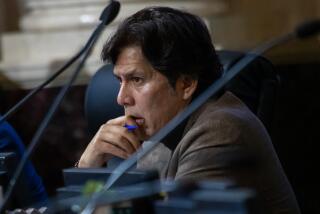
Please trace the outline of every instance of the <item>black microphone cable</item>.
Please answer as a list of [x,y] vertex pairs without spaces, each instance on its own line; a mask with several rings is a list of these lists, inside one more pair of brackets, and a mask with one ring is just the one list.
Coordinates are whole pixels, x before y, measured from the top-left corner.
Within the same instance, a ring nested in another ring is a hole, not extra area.
[[23,169],[25,164],[36,147],[40,141],[39,141],[49,123],[71,85],[73,84],[85,63],[86,60],[90,54],[93,47],[99,36],[103,30],[105,26],[111,22],[117,15],[119,11],[120,7],[120,3],[112,0],[108,7],[105,8],[101,15],[100,19],[102,19],[100,23],[92,34],[90,38],[85,47],[80,52],[84,53],[84,56],[82,57],[80,62],[74,71],[71,77],[67,83],[62,88],[59,92],[50,108],[48,112],[45,116],[36,132],[31,141],[26,151],[23,155],[10,181],[7,189],[5,193],[3,201],[0,206],[0,213],[2,213],[10,198]]
[[189,116],[207,101],[207,100],[218,92],[245,67],[260,55],[261,55],[270,49],[274,47],[296,38],[303,39],[320,32],[320,20],[318,19],[300,25],[292,32],[266,42],[246,55],[226,72],[224,76],[216,81],[197,97],[180,113],[171,120],[153,136],[149,139],[147,144],[141,149],[140,149],[120,164],[108,178],[104,186],[101,191],[94,194],[82,212],[82,214],[91,214],[94,210],[96,202],[100,197],[104,195],[104,192],[108,190],[127,170],[134,166],[139,159],[147,154],[155,148],[159,143],[165,137],[181,123],[186,120]]

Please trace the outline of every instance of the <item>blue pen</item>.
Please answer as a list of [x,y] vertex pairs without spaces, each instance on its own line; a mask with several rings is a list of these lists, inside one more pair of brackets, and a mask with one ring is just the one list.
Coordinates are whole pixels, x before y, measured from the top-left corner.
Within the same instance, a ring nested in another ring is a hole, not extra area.
[[124,127],[127,128],[128,131],[133,131],[138,128],[136,125],[131,125],[125,124]]

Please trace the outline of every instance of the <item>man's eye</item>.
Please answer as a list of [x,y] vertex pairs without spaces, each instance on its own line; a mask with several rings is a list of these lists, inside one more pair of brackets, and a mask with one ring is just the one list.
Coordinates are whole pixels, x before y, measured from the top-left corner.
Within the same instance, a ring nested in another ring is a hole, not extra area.
[[116,78],[119,82],[121,84],[122,83],[122,79],[120,77],[116,77]]
[[131,80],[135,83],[141,83],[142,82],[142,78],[138,77],[132,77],[132,79]]

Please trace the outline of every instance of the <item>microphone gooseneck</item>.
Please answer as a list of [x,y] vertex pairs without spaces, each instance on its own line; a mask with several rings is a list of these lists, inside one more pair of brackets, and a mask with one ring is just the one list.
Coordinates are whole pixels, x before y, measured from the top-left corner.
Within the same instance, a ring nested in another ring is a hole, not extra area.
[[264,43],[246,55],[232,67],[227,71],[225,75],[210,86],[201,94],[192,101],[182,112],[177,115],[148,140],[151,141],[142,150],[140,149],[120,164],[108,178],[103,188],[100,192],[94,194],[82,212],[82,214],[91,214],[93,211],[96,203],[99,199],[99,197],[103,196],[105,192],[129,169],[134,166],[138,159],[144,156],[154,149],[159,143],[165,137],[181,123],[187,119],[190,115],[206,102],[209,98],[213,96],[218,92],[245,67],[260,55],[261,55],[270,49],[274,47],[296,38],[303,39],[313,35],[319,32],[319,20],[315,20],[304,24],[300,26],[293,32],[273,39]]
[[[98,25],[90,37],[84,48],[74,57],[70,61],[71,63],[68,62],[63,68],[65,68],[72,64],[78,57],[83,56],[68,82],[62,88],[59,92],[45,117],[44,118],[32,139],[26,151],[23,155],[10,181],[6,192],[5,193],[3,201],[0,206],[0,213],[2,213],[8,202],[12,194],[14,189],[23,169],[25,164],[36,147],[40,141],[39,141],[45,130],[63,99],[68,90],[71,86],[73,84],[85,63],[86,60],[89,56],[94,45],[104,28],[106,24],[111,22],[115,18],[119,11],[119,6],[114,6],[116,1],[111,1],[110,5],[103,11],[105,13],[103,21]],[[117,12],[111,13],[112,8],[116,8]],[[60,73],[64,70],[60,69],[59,71]],[[5,119],[3,117],[0,122],[1,122]],[[41,84],[42,88],[44,87],[44,84]],[[21,101],[26,101],[26,98]],[[49,83],[48,80],[44,82]],[[108,15],[111,14],[111,17]]]

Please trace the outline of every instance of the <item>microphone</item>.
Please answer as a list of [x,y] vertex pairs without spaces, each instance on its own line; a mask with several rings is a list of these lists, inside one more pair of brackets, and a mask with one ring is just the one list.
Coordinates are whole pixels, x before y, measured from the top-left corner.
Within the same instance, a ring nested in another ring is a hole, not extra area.
[[206,102],[209,98],[213,96],[218,92],[246,66],[259,56],[274,47],[296,38],[303,39],[312,36],[319,32],[319,19],[300,25],[292,32],[266,42],[261,45],[245,56],[227,71],[224,76],[216,81],[197,97],[180,113],[171,120],[153,136],[149,140],[150,142],[142,149],[140,149],[119,165],[109,177],[101,191],[94,194],[83,210],[81,214],[91,214],[93,211],[97,202],[112,185],[129,169],[136,163],[138,159],[144,156],[154,149],[159,143],[164,138],[181,123],[187,119],[190,115]]
[[307,38],[316,34],[320,32],[320,19],[316,19],[318,20],[313,20],[309,22],[302,24],[296,28],[296,37],[299,37],[297,38],[302,39]]
[[112,0],[111,0],[109,5],[104,9],[99,19],[101,22],[95,30],[91,35],[84,47],[67,62],[59,69],[40,85],[35,88],[32,90],[17,103],[6,112],[0,119],[0,124],[4,122],[6,120],[13,114],[25,103],[46,86],[54,80],[61,74],[69,67],[81,56],[85,53],[85,52],[90,46],[102,29],[104,25],[108,25],[109,23],[113,21],[119,12],[120,8],[120,4],[118,1]]
[[118,14],[120,10],[120,3],[117,1],[111,0],[111,1],[108,7],[105,8],[101,14],[99,20],[103,23],[101,24],[107,25],[113,21],[116,17]]
[[[76,56],[78,57],[73,57],[71,61],[75,62],[74,61],[83,54],[82,58],[79,63],[67,84],[62,87],[51,106],[48,112],[42,121],[40,125],[32,139],[31,142],[26,151],[23,155],[8,185],[3,201],[0,206],[0,214],[6,206],[12,194],[17,182],[26,162],[29,158],[35,148],[39,143],[39,141],[51,119],[56,111],[68,90],[73,83],[80,72],[94,45],[106,24],[110,23],[117,15],[119,11],[120,7],[120,3],[116,1],[111,0],[110,4],[104,9],[103,14],[100,18],[101,22],[96,28],[89,39],[84,48]],[[26,98],[21,101],[25,102]],[[40,86],[44,87],[44,83]],[[64,70],[60,69],[61,73]],[[47,80],[45,83],[49,81]],[[3,121],[3,117],[1,121]]]

